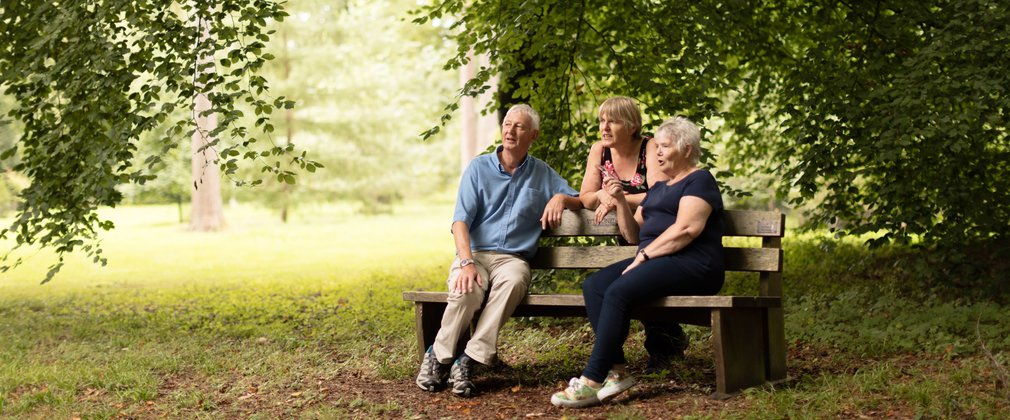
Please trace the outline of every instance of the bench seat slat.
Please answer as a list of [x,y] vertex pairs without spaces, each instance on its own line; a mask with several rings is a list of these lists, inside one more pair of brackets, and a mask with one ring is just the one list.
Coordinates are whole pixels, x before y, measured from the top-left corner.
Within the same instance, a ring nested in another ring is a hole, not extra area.
[[[531,267],[537,269],[593,269],[602,268],[621,260],[633,257],[637,249],[635,246],[609,246],[605,247],[589,246],[584,247],[572,246],[564,247],[548,247],[540,248],[531,262]],[[775,248],[746,248],[724,247],[724,263],[726,271],[765,272],[777,272],[781,270],[782,250]]]
[[[772,308],[781,307],[781,297],[755,296],[672,296],[659,299],[647,306],[658,307],[683,308]],[[527,296],[520,305],[525,306],[580,307],[586,306],[582,295],[570,294],[536,294]],[[446,302],[448,292],[407,291],[402,293],[405,301],[441,303]]]

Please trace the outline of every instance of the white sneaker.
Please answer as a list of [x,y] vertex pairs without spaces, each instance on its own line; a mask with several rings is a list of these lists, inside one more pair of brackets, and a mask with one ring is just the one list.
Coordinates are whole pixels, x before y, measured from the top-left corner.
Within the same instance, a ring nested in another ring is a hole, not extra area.
[[606,378],[603,387],[597,392],[597,398],[602,402],[610,401],[609,400],[633,386],[636,382],[634,378],[625,372],[621,372],[610,370]]
[[597,397],[597,390],[585,384],[578,378],[572,378],[569,382],[569,386],[563,391],[558,392],[552,395],[551,402],[554,406],[573,408],[581,408],[593,405],[599,404],[600,400]]

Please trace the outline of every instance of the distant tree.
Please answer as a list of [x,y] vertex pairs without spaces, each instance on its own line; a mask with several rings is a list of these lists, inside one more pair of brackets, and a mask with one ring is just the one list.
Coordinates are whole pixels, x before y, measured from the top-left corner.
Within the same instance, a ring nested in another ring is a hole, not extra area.
[[[211,91],[206,84],[200,83],[194,85],[197,91],[193,102],[192,117],[196,125],[191,135],[191,207],[189,229],[204,232],[219,230],[225,226],[221,193],[221,175],[217,166],[219,155],[214,145],[217,139],[215,133],[218,126],[218,120],[210,95]],[[216,65],[214,61],[213,50],[206,50],[198,47],[213,41],[209,22],[198,14],[194,23],[199,31],[197,46],[193,52],[198,57],[194,65],[195,78],[211,78],[216,72]]]
[[[287,5],[286,12],[295,15],[293,19],[275,22],[270,27],[276,34],[268,45],[277,58],[264,67],[264,73],[274,81],[274,88],[304,106],[312,102],[305,99],[317,88],[316,72],[327,73],[325,55],[320,57],[319,67],[306,70],[304,77],[291,78],[293,70],[298,77],[305,58],[300,53],[304,43],[316,47],[328,45],[333,42],[333,34],[340,31],[335,20],[346,6],[344,1],[303,0]],[[278,211],[281,221],[287,222],[290,210],[306,198],[303,189],[296,185],[294,179],[280,178],[268,180],[254,191],[234,191],[235,195],[255,202]],[[281,146],[295,145],[295,137],[300,134],[300,122],[295,108],[286,108],[284,112],[284,119],[278,123]],[[278,169],[289,169],[289,162],[280,162]],[[252,168],[245,171],[251,174],[258,168]]]
[[[511,96],[527,99],[544,114],[544,135],[559,142],[538,142],[533,149],[571,179],[577,179],[589,142],[595,138],[595,105],[613,93],[639,98],[652,125],[668,115],[683,114],[709,126],[720,126],[721,136],[706,135],[707,141],[725,141],[719,167],[745,175],[762,175],[781,198],[810,209],[809,222],[816,225],[836,221],[841,233],[883,232],[872,243],[921,238],[927,242],[959,243],[992,239],[1007,240],[1010,230],[1010,141],[1007,134],[1010,112],[1010,2],[989,0],[898,0],[867,3],[812,1],[741,1],[659,2],[642,0],[569,2],[560,0],[477,2],[446,0],[423,6],[416,22],[451,19],[459,53],[446,66],[459,69],[470,50],[488,54],[492,63],[456,95],[475,96],[489,88],[488,81],[495,75],[512,84]],[[455,111],[457,100],[452,99],[445,111]]]
[[[18,202],[17,193],[24,187],[21,175],[10,169],[21,161],[18,153],[14,153],[4,159],[0,159],[0,217],[6,216],[17,207]],[[13,100],[9,97],[0,93],[0,150],[8,150],[14,146],[17,138],[17,134],[20,130],[15,121],[4,120],[2,116],[7,114],[12,107]]]
[[192,171],[192,151],[190,147],[178,147],[163,153],[160,141],[168,127],[163,125],[143,135],[138,143],[138,154],[147,156],[155,154],[161,154],[161,164],[157,171],[157,177],[141,185],[135,184],[123,184],[119,189],[124,195],[124,202],[130,204],[156,204],[171,203],[177,205],[178,221],[181,225],[188,219],[183,205],[190,203],[193,186]]
[[277,33],[269,47],[278,57],[263,69],[270,76],[274,90],[297,102],[298,106],[277,123],[277,132],[285,136],[279,142],[289,142],[312,151],[312,157],[324,165],[311,176],[299,179],[297,184],[268,181],[259,189],[234,191],[237,199],[252,201],[274,208],[282,215],[301,204],[339,199],[360,202],[362,213],[390,212],[391,205],[407,196],[425,194],[456,181],[458,171],[452,158],[456,147],[443,136],[426,143],[417,142],[417,133],[439,115],[430,106],[432,101],[448,96],[458,83],[458,73],[443,71],[441,66],[451,54],[453,45],[443,38],[444,28],[432,25],[416,26],[405,20],[407,11],[417,3],[411,0],[344,1],[304,0],[286,5],[290,18],[273,26]]
[[[100,219],[95,211],[100,206],[114,206],[123,199],[116,187],[129,183],[142,184],[152,179],[161,165],[161,154],[139,156],[137,142],[140,135],[166,123],[170,126],[161,142],[165,152],[178,147],[196,130],[191,112],[178,120],[176,110],[191,110],[198,91],[207,92],[220,125],[209,134],[214,139],[206,146],[222,158],[216,163],[227,177],[237,173],[240,158],[260,162],[269,176],[293,180],[294,170],[280,170],[274,160],[293,160],[300,168],[315,167],[315,163],[293,153],[293,148],[262,144],[274,127],[268,118],[273,110],[294,105],[281,97],[269,99],[266,79],[256,73],[272,57],[265,48],[271,34],[264,28],[286,16],[278,1],[266,0],[177,1],[171,2],[108,0],[95,2],[5,2],[0,5],[0,87],[16,101],[8,116],[23,123],[23,132],[16,145],[3,151],[0,160],[19,154],[20,160],[12,169],[27,176],[31,184],[20,192],[22,206],[12,225],[0,232],[0,238],[14,237],[17,248],[28,244],[54,248],[59,258],[43,281],[48,281],[62,266],[65,253],[82,250],[96,262],[106,262],[97,243],[98,232],[114,227],[111,221]],[[215,73],[201,72],[195,51],[208,51],[218,69]],[[240,122],[243,113],[237,104],[245,104],[256,116],[252,124],[260,134]],[[199,40],[199,29],[191,23],[197,18],[209,22],[211,37]],[[5,271],[20,262],[8,260],[6,253],[0,271]],[[255,184],[262,181],[253,179],[235,182]]]
[[[459,120],[461,125],[460,144],[460,163],[459,172],[462,173],[473,158],[482,153],[500,136],[500,120],[504,118],[504,113],[490,110],[480,110],[481,106],[493,101],[494,95],[501,94],[493,87],[476,98],[467,96],[460,98]],[[475,76],[479,66],[487,64],[487,57],[476,57],[460,68],[460,85],[464,85]],[[488,81],[494,86],[496,80]]]

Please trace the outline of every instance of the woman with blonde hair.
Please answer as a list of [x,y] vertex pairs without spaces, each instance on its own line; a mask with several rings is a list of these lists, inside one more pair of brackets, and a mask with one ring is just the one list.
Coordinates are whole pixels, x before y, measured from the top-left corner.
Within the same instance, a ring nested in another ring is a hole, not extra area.
[[664,176],[656,169],[655,154],[655,144],[642,134],[642,120],[638,105],[630,97],[616,96],[608,99],[600,105],[598,114],[600,139],[591,146],[580,191],[580,199],[587,209],[596,210],[596,218],[597,224],[610,212],[616,208],[616,201],[602,189],[604,174],[617,177],[621,182],[627,198],[633,209],[640,204],[651,184]]

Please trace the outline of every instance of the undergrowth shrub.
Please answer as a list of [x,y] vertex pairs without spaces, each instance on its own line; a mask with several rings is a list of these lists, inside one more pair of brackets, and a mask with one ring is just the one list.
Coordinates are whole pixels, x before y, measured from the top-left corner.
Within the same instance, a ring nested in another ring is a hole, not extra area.
[[836,294],[809,294],[791,299],[786,304],[786,331],[790,339],[827,345],[857,355],[879,356],[904,352],[942,354],[951,356],[978,352],[980,348],[976,333],[976,325],[981,336],[991,348],[1000,351],[1010,351],[1010,325],[1007,321],[1006,308],[993,303],[972,303],[926,302],[879,292],[868,288],[855,288]]
[[964,302],[992,302],[1004,305],[1010,302],[1010,244],[1003,241],[993,241],[968,245],[936,244],[930,246],[893,244],[869,249],[857,238],[835,239],[809,233],[784,238],[784,282],[787,295],[804,295],[810,293],[838,293],[856,286],[868,286],[884,292],[913,299]]
[[994,351],[1010,351],[1010,317],[1006,308],[1009,280],[1006,259],[999,259],[1007,250],[991,244],[986,251],[976,249],[978,258],[972,261],[964,259],[965,251],[954,253],[935,247],[891,245],[870,250],[854,239],[836,240],[806,234],[785,241],[784,294],[788,339],[828,345],[858,355],[880,355],[907,352],[923,352],[953,356],[966,353],[977,353],[980,349],[976,331]]

